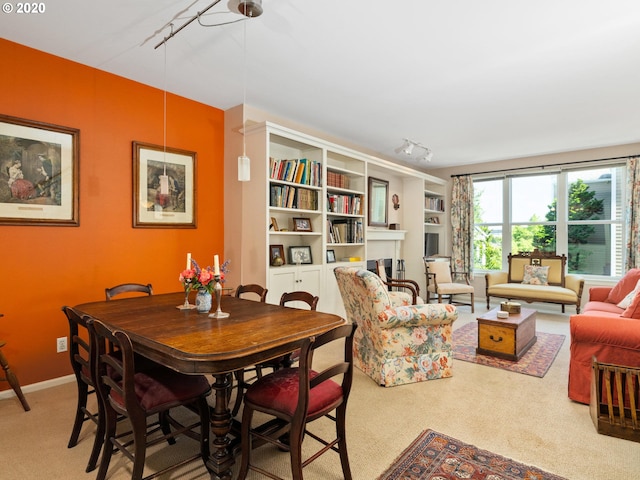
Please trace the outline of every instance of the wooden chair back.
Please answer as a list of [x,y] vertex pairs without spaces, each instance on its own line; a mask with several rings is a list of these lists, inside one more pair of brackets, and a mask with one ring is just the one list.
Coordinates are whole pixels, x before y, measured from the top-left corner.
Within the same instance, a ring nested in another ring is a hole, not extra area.
[[153,293],[152,284],[146,284],[146,285],[135,283],[125,283],[109,288],[105,288],[105,296],[107,301],[111,300],[115,296],[127,293],[142,293],[148,295],[152,295]]
[[[307,304],[311,310],[315,311],[319,300],[319,296],[315,296],[308,292],[304,291],[295,291],[293,292],[286,292],[282,294],[279,304],[282,306],[286,306],[288,303],[297,302],[302,302]],[[299,305],[296,303],[296,307]]]
[[236,298],[246,298],[242,295],[249,294],[254,294],[258,296],[260,302],[265,303],[268,290],[260,285],[256,284],[247,284],[245,285],[239,285],[236,290],[235,295]]

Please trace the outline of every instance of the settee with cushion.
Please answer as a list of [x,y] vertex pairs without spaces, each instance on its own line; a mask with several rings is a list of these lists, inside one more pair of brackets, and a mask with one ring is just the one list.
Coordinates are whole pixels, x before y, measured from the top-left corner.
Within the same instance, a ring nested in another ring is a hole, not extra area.
[[536,249],[532,252],[521,252],[517,254],[508,254],[508,272],[490,272],[485,275],[486,285],[486,305],[489,310],[491,297],[497,297],[509,300],[519,300],[527,302],[540,302],[558,304],[562,305],[562,312],[565,313],[565,305],[575,305],[576,313],[580,312],[581,299],[584,286],[584,280],[580,275],[566,274],[566,256],[553,253],[540,252]]
[[592,365],[594,356],[598,362],[631,367],[640,367],[640,285],[640,269],[630,269],[614,287],[597,286],[589,288],[589,300],[584,307],[582,313],[570,316],[570,331],[571,335],[568,392],[569,398],[575,401],[588,404],[590,400],[590,389]]
[[358,324],[354,337],[354,365],[379,384],[386,387],[452,376],[453,349],[452,340],[452,325],[459,315],[454,305],[434,304],[407,305],[404,300],[392,294],[401,292],[390,292],[376,274],[356,267],[336,267],[334,272],[343,301],[348,321]]

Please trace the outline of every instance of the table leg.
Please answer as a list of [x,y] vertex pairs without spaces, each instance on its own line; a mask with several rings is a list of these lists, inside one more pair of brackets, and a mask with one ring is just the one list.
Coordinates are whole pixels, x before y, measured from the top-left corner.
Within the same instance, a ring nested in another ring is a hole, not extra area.
[[232,475],[231,468],[234,463],[234,458],[230,446],[230,439],[228,435],[231,430],[232,424],[232,417],[229,408],[228,393],[231,383],[229,374],[214,374],[215,381],[212,387],[215,393],[215,405],[211,414],[211,430],[213,434],[212,452],[211,456],[205,463],[212,480],[232,480]]

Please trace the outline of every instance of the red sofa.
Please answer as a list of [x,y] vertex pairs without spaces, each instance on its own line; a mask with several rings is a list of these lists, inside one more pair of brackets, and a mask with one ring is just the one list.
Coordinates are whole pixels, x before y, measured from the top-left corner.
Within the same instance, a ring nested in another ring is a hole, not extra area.
[[571,335],[568,392],[569,398],[578,402],[588,404],[590,400],[590,390],[592,358],[596,357],[599,362],[636,367],[640,367],[640,289],[637,290],[629,307],[625,309],[618,307],[618,303],[634,290],[640,279],[640,269],[632,269],[613,287],[590,287],[589,292],[589,301],[580,314],[570,316],[570,331]]

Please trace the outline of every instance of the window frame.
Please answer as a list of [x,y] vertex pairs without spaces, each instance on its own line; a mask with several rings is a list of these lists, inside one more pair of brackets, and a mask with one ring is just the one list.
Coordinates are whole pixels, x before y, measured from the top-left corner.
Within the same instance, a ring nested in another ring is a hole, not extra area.
[[[501,248],[501,257],[502,271],[506,271],[508,267],[508,255],[512,248],[513,226],[542,225],[555,225],[556,233],[556,253],[569,256],[568,230],[570,225],[609,225],[614,226],[611,230],[615,233],[615,225],[620,230],[620,249],[626,245],[628,233],[625,228],[626,220],[626,165],[624,161],[617,160],[608,162],[593,162],[587,166],[583,165],[566,168],[556,168],[552,170],[542,167],[528,169],[524,172],[516,174],[482,174],[472,175],[475,190],[477,185],[485,182],[498,180],[502,182],[502,223],[492,222],[479,222],[474,225],[474,237],[471,244],[475,245],[476,235],[476,226],[502,227]],[[613,185],[620,189],[619,195],[615,195],[617,189],[611,188],[612,199],[619,197],[620,202],[616,211],[612,202],[609,218],[596,220],[568,220],[569,174],[582,171],[589,171],[603,169],[609,169],[613,170],[620,168],[621,175],[611,179]],[[556,175],[557,200],[556,205],[556,221],[542,220],[538,222],[512,221],[512,179],[516,178],[541,176],[542,175]],[[610,274],[592,274],[580,273],[583,277],[609,279],[620,277],[624,267],[624,252],[621,252],[621,265],[612,265]],[[479,268],[474,265],[474,271],[481,273],[486,273],[499,271]],[[615,255],[616,241],[610,241],[612,260]]]

